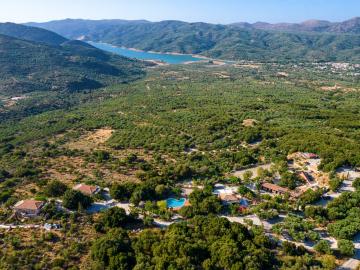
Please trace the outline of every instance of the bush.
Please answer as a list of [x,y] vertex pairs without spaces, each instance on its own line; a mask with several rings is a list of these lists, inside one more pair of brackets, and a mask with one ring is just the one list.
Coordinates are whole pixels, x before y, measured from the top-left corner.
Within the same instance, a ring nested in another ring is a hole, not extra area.
[[282,248],[283,252],[287,255],[294,256],[301,256],[305,254],[306,253],[306,249],[302,246],[298,246],[298,247],[293,243],[286,241],[285,240],[282,244]]
[[320,240],[314,247],[314,249],[318,252],[322,254],[326,254],[331,255],[332,253],[331,247],[328,241],[324,240]]
[[330,190],[335,192],[336,191],[340,188],[343,182],[344,181],[338,178],[333,178],[332,180],[331,178],[329,182]]
[[339,251],[342,255],[351,257],[354,256],[355,252],[355,250],[353,242],[349,240],[341,239],[342,240],[338,240],[338,247]]
[[360,178],[356,178],[353,182],[352,185],[356,190],[360,189]]
[[2,182],[6,179],[11,177],[11,174],[8,172],[2,169],[0,169],[0,182]]

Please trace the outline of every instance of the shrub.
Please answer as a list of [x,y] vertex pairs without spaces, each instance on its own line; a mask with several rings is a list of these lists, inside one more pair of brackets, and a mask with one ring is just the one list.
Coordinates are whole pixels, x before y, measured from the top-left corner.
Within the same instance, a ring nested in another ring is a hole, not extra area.
[[354,256],[355,252],[355,250],[353,242],[349,240],[341,239],[342,240],[338,240],[338,247],[339,251],[342,255],[351,257]]
[[314,247],[315,250],[320,253],[324,254],[328,254],[328,255],[332,254],[331,246],[330,245],[328,241],[324,240],[320,240]]

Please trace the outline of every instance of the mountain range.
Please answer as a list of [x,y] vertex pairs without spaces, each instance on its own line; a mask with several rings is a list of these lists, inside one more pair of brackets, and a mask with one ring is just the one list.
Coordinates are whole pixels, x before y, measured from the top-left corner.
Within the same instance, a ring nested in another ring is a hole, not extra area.
[[144,76],[143,63],[138,61],[107,53],[92,46],[84,42],[76,40],[69,40],[57,34],[44,29],[26,26],[10,23],[0,24],[0,51],[1,55],[0,60],[0,93],[13,95],[36,91],[43,91],[47,90],[58,91],[78,91],[86,89],[94,89],[111,84],[125,82]]
[[[170,21],[152,22],[144,21],[104,20],[97,21],[89,20],[73,20],[69,19],[44,23],[33,23],[27,24],[52,31],[71,39],[79,39],[88,41],[105,42],[113,45],[139,49],[147,51],[170,52],[175,53],[198,54],[213,58],[229,60],[247,60],[268,62],[329,61],[360,61],[360,39],[358,23],[358,18],[349,21],[338,24],[329,23],[328,32],[325,31],[325,22],[309,22],[301,24],[303,28],[307,25],[313,31],[288,30],[300,28],[298,26],[287,24],[287,30],[281,29],[277,25],[278,31],[273,30],[277,27],[266,24],[238,24],[226,25],[202,23],[190,23],[179,21]],[[320,31],[320,25],[324,25]],[[267,29],[257,29],[262,27]]]
[[300,31],[307,32],[318,32],[325,33],[323,32],[334,33],[341,33],[356,34],[360,34],[360,17],[356,17],[342,22],[332,22],[321,20],[310,20],[300,23],[282,23],[272,24],[264,22],[257,22],[253,24],[248,23],[244,22],[234,23],[230,25],[234,26],[247,29],[273,30],[278,31],[289,31],[296,32]]

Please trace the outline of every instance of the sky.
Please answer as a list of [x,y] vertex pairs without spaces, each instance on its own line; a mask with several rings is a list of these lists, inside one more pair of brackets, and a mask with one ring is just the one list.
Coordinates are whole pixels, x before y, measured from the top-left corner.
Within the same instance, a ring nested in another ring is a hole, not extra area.
[[222,24],[245,21],[250,23],[261,21],[273,23],[282,22],[301,22],[310,19],[317,19],[333,21],[343,21],[360,15],[360,0],[0,0],[0,22],[41,22],[69,18],[98,19],[146,19],[151,21],[172,20],[179,20],[191,22],[199,21]]

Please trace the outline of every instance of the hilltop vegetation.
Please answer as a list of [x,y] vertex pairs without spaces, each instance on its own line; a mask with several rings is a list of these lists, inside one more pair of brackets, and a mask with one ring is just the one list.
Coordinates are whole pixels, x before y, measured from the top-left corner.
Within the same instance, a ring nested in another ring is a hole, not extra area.
[[[88,44],[78,41],[70,41],[46,30],[23,26],[19,26],[11,24],[0,24],[0,33],[5,33],[14,36],[0,35],[0,49],[2,53],[0,60],[0,94],[5,95],[19,95],[35,91],[67,91],[74,92],[89,89],[96,89],[110,84],[126,82],[142,77],[144,74],[143,68],[144,64],[138,61],[125,58],[107,53],[95,48]],[[22,39],[15,38],[20,35]]]
[[[274,65],[270,64],[217,66],[210,63],[200,63],[192,65],[166,66],[150,70],[145,78],[126,84],[115,85],[89,94],[84,104],[20,117],[15,120],[11,117],[0,123],[0,218],[4,221],[11,217],[11,206],[23,198],[61,198],[65,207],[73,209],[74,214],[57,210],[54,200],[50,201],[39,218],[43,222],[61,223],[62,230],[44,233],[36,229],[31,231],[16,229],[1,239],[0,268],[32,266],[36,269],[133,269],[171,268],[182,269],[282,269],[334,269],[336,265],[334,255],[321,255],[331,249],[321,241],[317,246],[319,253],[309,253],[305,248],[286,242],[281,246],[265,235],[263,230],[255,226],[244,226],[213,215],[221,215],[226,208],[212,192],[212,184],[218,181],[229,181],[230,172],[258,163],[287,164],[287,154],[298,151],[317,152],[322,159],[321,169],[331,172],[343,165],[360,166],[359,135],[359,81],[346,73],[336,74],[316,65]],[[329,232],[336,237],[350,239],[358,230],[358,193],[341,196],[326,208],[310,208],[305,215],[329,224]],[[113,198],[139,205],[144,201],[143,222],[138,220],[135,211],[126,216],[125,210],[116,207],[102,213],[92,215],[83,211],[98,196],[90,198],[70,189],[79,182],[108,187]],[[172,213],[155,202],[180,194],[177,184],[185,180],[193,180],[204,185],[204,190],[196,190],[188,197],[191,205],[183,208],[179,213],[189,219],[164,229],[152,228],[152,218],[145,213],[153,211],[162,218],[169,220]],[[319,235],[312,231],[316,222],[293,217],[285,220],[278,229],[289,231],[292,236],[300,241],[308,237],[317,242]],[[273,211],[291,211],[291,202],[282,198],[269,196],[255,207],[256,213],[265,215]],[[341,85],[342,89],[327,91],[320,89],[324,82]],[[352,246],[342,240],[344,252],[351,255]],[[288,71],[288,77],[279,77],[277,73]],[[252,191],[244,190],[250,196],[259,196]],[[70,97],[81,99],[85,97],[79,94]],[[301,231],[293,231],[294,223]],[[133,231],[140,228],[143,232]],[[24,105],[20,102],[15,107]]]
[[21,39],[30,41],[43,43],[54,46],[59,45],[67,41],[67,39],[53,32],[43,29],[35,27],[31,27],[13,23],[0,23],[0,34],[9,36]]
[[[349,184],[338,171],[360,175],[355,169],[360,167],[360,65],[344,63],[287,63],[202,61],[190,64],[153,66],[145,71],[145,63],[109,54],[78,40],[61,40],[55,35],[28,27],[29,32],[18,38],[0,34],[0,187],[0,269],[82,269],[105,270],[129,269],[268,270],[307,269],[332,270],[357,253],[353,240],[360,227],[360,177]],[[296,51],[295,44],[317,42],[345,46],[352,59],[358,57],[351,48],[357,44],[357,37],[309,34],[304,35],[242,30],[228,26],[175,22],[149,23],[145,21],[132,22],[124,21],[83,22],[80,29],[70,28],[72,21],[67,21],[67,31],[92,33],[108,27],[115,31],[102,34],[115,42],[136,43],[146,47],[161,46],[169,50],[218,50],[219,55],[235,54],[239,57],[270,59]],[[280,195],[264,190],[265,182],[283,190]],[[19,205],[33,208],[33,204],[39,205],[37,214],[25,217],[30,209],[20,209]],[[14,29],[14,36],[23,34],[24,27],[5,25]],[[309,52],[305,50],[290,60],[299,59]],[[169,204],[178,200],[184,205]],[[282,43],[287,38],[286,52]],[[255,44],[270,39],[271,43]]]
[[286,62],[305,61],[359,61],[360,36],[355,34],[313,33],[267,31],[255,29],[240,28],[236,26],[226,25],[216,25],[204,23],[189,23],[177,21],[165,21],[153,23],[140,21],[109,24],[109,26],[104,25],[103,20],[98,23],[104,27],[96,27],[96,21],[89,21],[68,20],[37,24],[32,24],[48,29],[52,29],[70,38],[81,38],[86,40],[107,42],[114,45],[135,48],[147,51],[176,52],[178,53],[199,54],[214,58],[233,60],[278,61]]
[[17,95],[37,91],[79,91],[87,89],[96,89],[110,84],[129,81],[143,76],[144,72],[141,69],[142,63],[122,57],[108,54],[91,46],[81,42],[69,41],[62,44],[61,46],[53,47],[41,44],[22,40],[6,36],[0,36],[0,49],[4,52],[0,60],[0,81],[1,79],[0,93],[7,95]]
[[[127,85],[119,85],[97,93],[86,104],[70,109],[62,109],[25,118],[17,124],[11,121],[2,123],[0,131],[1,151],[5,168],[13,175],[25,160],[31,161],[46,158],[42,153],[58,156],[64,154],[94,162],[98,160],[96,146],[79,153],[68,152],[65,145],[75,139],[75,149],[81,143],[76,143],[76,139],[87,131],[106,127],[112,130],[111,137],[105,142],[109,157],[100,162],[119,168],[123,151],[131,150],[136,153],[146,151],[150,157],[151,162],[135,158],[134,164],[129,161],[129,166],[138,173],[137,177],[166,183],[188,178],[196,178],[203,179],[222,176],[234,169],[262,161],[277,161],[286,159],[287,154],[297,151],[306,151],[318,153],[323,160],[320,167],[326,171],[332,171],[343,165],[360,166],[360,161],[358,140],[359,136],[359,115],[358,92],[325,92],[320,89],[316,81],[311,81],[308,76],[314,76],[321,80],[325,79],[320,71],[316,76],[311,68],[308,75],[303,73],[304,67],[293,71],[293,78],[289,80],[277,78],[268,65],[259,70],[230,68],[226,70],[230,77],[226,79],[217,77],[217,68],[200,65],[157,69],[146,79]],[[26,145],[32,142],[50,142],[59,134],[66,133],[70,130],[75,131],[48,145],[41,144],[29,151]],[[258,148],[244,147],[243,143],[250,143],[262,141]],[[244,119],[256,119],[256,124],[249,126],[243,126]],[[17,156],[18,151],[25,151],[26,159]],[[16,167],[17,162],[7,163],[14,158],[20,162]],[[189,149],[197,149],[189,155]],[[309,84],[303,84],[305,78]]]

